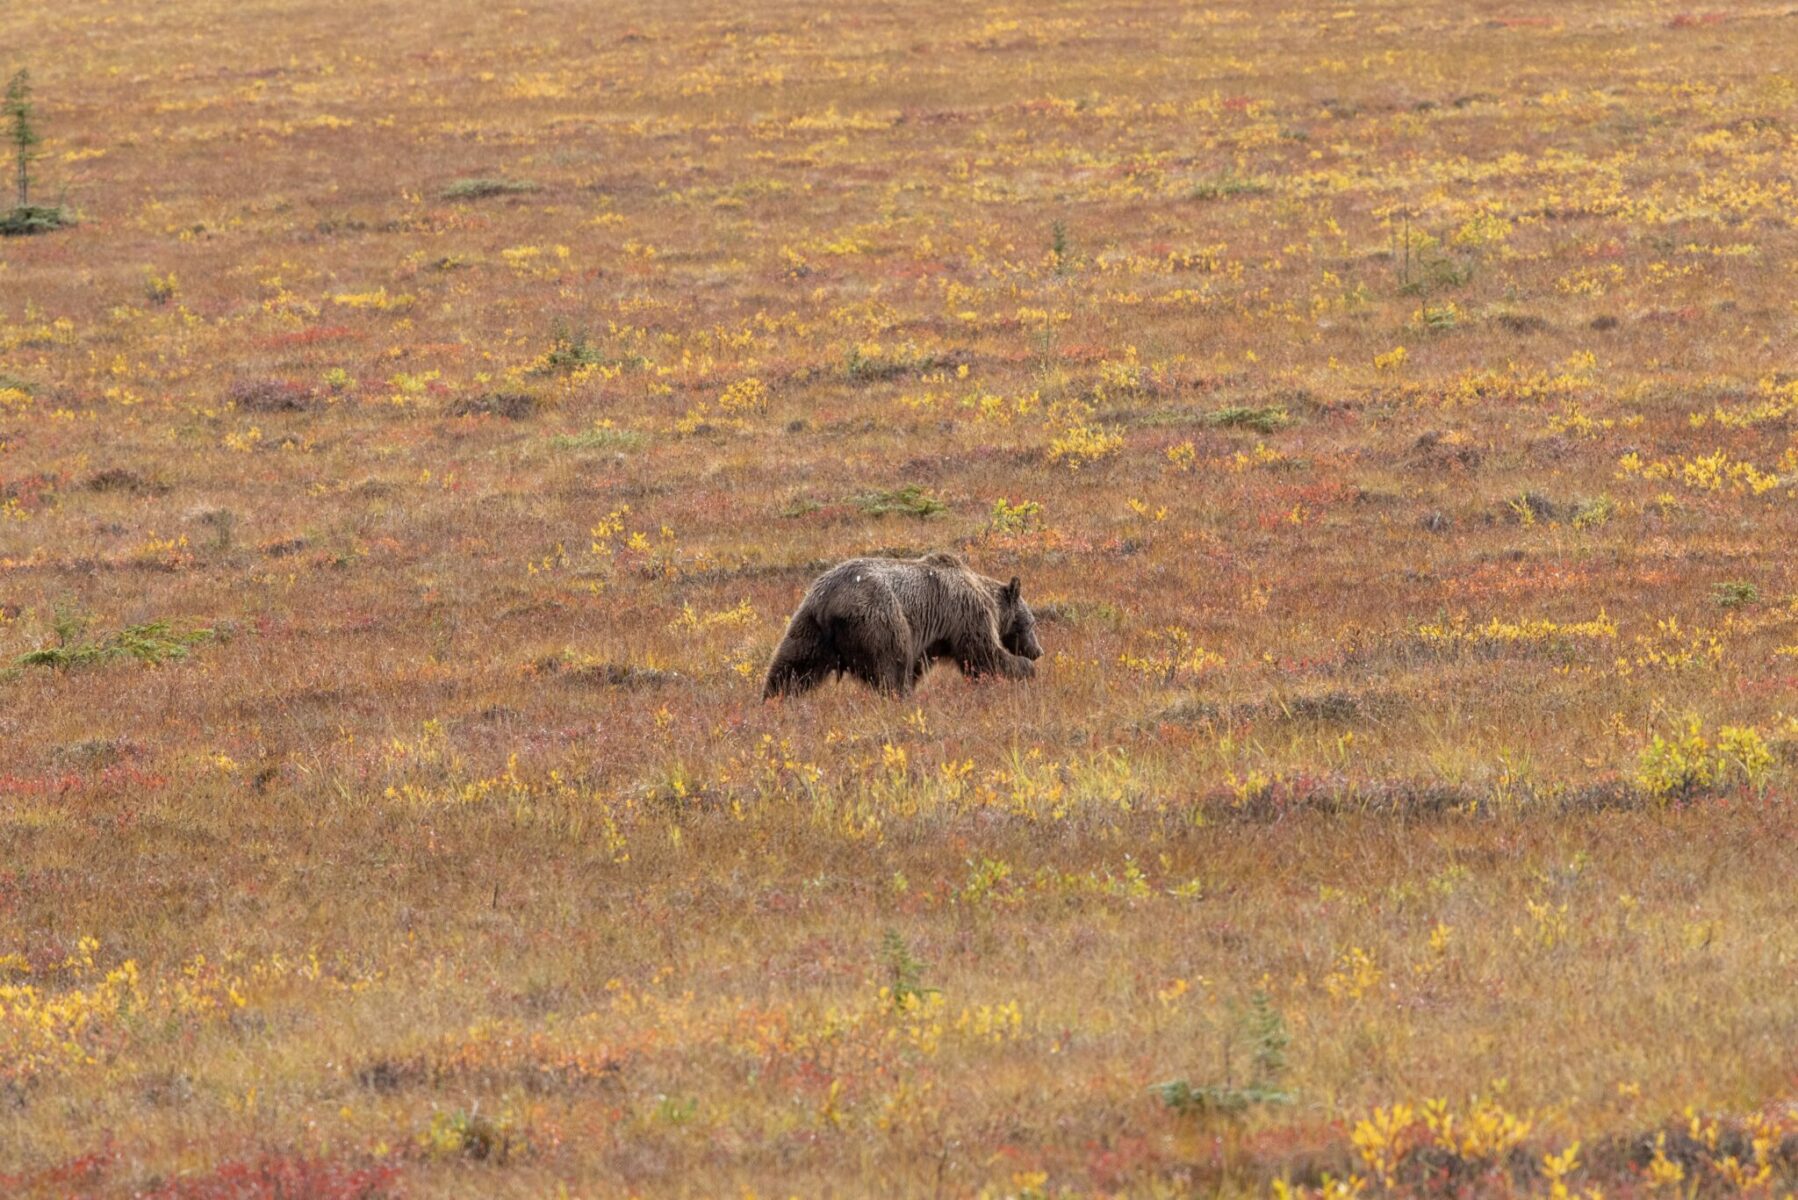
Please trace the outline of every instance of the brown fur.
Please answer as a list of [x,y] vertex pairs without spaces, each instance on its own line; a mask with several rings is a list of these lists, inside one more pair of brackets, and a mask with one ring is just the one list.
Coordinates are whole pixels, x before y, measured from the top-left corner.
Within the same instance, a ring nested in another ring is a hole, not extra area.
[[1021,598],[1018,578],[1005,583],[977,574],[956,554],[936,553],[915,559],[857,558],[839,564],[814,581],[790,623],[767,672],[763,696],[803,693],[833,675],[851,674],[886,694],[907,695],[935,660],[949,658],[968,676],[999,675],[1014,679],[1031,679],[1041,648],[1036,639],[1033,615]]

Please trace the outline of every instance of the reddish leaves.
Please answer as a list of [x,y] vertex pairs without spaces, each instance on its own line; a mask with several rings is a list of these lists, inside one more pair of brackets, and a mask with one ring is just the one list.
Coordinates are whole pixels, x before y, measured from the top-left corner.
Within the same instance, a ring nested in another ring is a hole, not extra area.
[[392,1200],[400,1195],[398,1166],[386,1164],[355,1164],[271,1152],[251,1161],[226,1161],[207,1174],[173,1180],[138,1193],[139,1200]]

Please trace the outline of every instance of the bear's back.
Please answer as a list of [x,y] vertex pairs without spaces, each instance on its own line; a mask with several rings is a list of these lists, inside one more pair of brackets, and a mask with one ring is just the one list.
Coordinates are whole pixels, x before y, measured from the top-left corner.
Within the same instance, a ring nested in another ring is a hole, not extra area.
[[842,561],[817,578],[808,592],[807,604],[822,616],[840,614],[876,603],[872,592],[891,597],[908,616],[930,628],[947,627],[978,619],[981,611],[990,607],[990,593],[983,578],[971,570],[959,556],[946,552],[936,552],[916,558],[862,557]]

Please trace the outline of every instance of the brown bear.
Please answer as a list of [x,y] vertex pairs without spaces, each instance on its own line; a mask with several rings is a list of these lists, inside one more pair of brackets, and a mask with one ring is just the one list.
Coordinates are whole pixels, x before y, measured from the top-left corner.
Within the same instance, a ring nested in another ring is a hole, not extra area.
[[777,649],[766,676],[763,698],[806,692],[831,676],[853,675],[885,694],[908,694],[937,659],[950,658],[970,677],[998,674],[1013,679],[1031,679],[1042,650],[1036,638],[1034,616],[1021,598],[1018,577],[1005,584],[976,573],[957,555],[939,552],[915,559],[861,558],[848,560],[826,572],[811,585]]

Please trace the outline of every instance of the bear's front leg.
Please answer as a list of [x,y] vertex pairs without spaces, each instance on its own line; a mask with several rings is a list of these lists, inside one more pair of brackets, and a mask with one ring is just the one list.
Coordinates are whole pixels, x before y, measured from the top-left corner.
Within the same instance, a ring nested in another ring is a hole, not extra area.
[[965,642],[955,648],[954,658],[965,676],[975,678],[991,675],[998,675],[1011,680],[1026,680],[1034,677],[1035,667],[1031,661],[1008,651],[995,638],[989,643],[983,641]]
[[1035,663],[1025,657],[1002,651],[999,659],[1002,673],[1008,678],[1015,680],[1026,680],[1033,679],[1036,672]]

